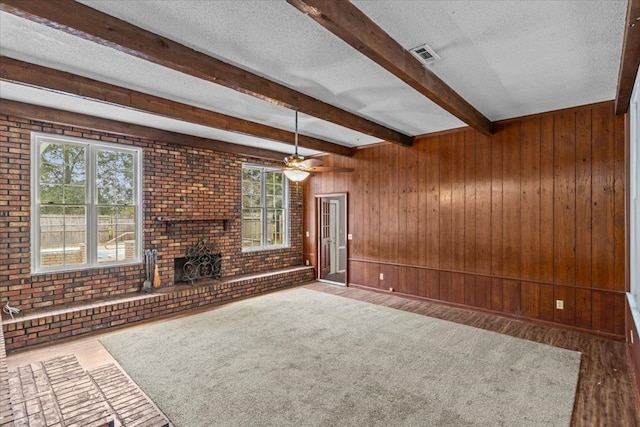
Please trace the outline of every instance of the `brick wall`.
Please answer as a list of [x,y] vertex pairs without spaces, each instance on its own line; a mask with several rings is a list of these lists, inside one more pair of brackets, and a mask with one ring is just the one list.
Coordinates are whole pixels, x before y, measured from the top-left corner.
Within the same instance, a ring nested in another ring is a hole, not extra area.
[[[99,268],[54,274],[30,275],[30,132],[45,132],[143,147],[144,153],[144,232],[145,248],[158,250],[159,268],[163,285],[172,285],[174,280],[174,259],[185,255],[186,249],[204,237],[217,244],[217,248],[223,255],[223,276],[227,277],[265,271],[302,264],[302,186],[290,185],[291,247],[286,249],[245,253],[241,252],[241,223],[239,217],[241,209],[241,166],[243,162],[279,166],[279,162],[272,162],[204,149],[183,147],[158,141],[127,137],[79,128],[56,125],[0,115],[0,302],[3,306],[8,298],[13,306],[28,310],[76,302],[84,302],[138,291],[144,279],[144,264],[117,267]],[[176,217],[188,219],[200,219],[214,216],[228,218],[226,230],[224,221],[186,221],[169,224],[157,220],[156,217]]]

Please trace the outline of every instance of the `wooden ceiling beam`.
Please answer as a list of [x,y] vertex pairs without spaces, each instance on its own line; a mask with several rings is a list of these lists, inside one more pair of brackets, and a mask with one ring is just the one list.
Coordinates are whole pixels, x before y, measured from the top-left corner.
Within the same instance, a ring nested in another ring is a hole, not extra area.
[[[26,85],[52,91],[60,92],[87,99],[111,104],[187,122],[243,134],[251,135],[293,145],[295,134],[291,132],[189,105],[86,78],[81,76],[5,57],[0,55],[0,80]],[[299,134],[299,145],[306,148],[349,157],[353,153],[351,148],[323,140]]]
[[493,124],[462,97],[431,71],[425,67],[404,48],[348,0],[286,0],[292,5],[310,17],[331,32],[419,92],[447,111],[483,134],[490,135],[493,131]]
[[249,157],[280,161],[288,154],[270,150],[234,144],[216,140],[157,129],[150,127],[122,122],[53,108],[4,99],[0,99],[0,114],[38,121],[66,126],[76,127],[108,133],[169,143],[183,146],[207,149]]
[[623,47],[619,72],[617,89],[615,103],[615,114],[625,114],[628,110],[635,81],[640,65],[640,0],[629,0],[628,4],[623,42]]
[[186,74],[224,86],[274,104],[282,106],[388,141],[408,146],[412,144],[412,137],[316,99],[293,89],[212,57],[171,40],[89,7],[71,0],[1,0],[0,5],[1,10],[99,44]]

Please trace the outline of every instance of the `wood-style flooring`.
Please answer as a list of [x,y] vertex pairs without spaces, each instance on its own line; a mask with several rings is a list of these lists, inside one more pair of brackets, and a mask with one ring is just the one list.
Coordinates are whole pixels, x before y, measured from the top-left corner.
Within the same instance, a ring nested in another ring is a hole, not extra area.
[[[524,322],[514,319],[457,308],[391,294],[315,282],[304,287],[319,291],[467,325],[545,344],[581,352],[582,360],[571,426],[590,427],[598,426],[625,427],[640,427],[640,404],[635,398],[627,356],[626,344],[572,331]],[[55,345],[42,347],[9,355],[7,362],[10,369],[65,354],[74,354],[83,368],[89,370],[108,363],[117,363],[97,340],[101,334],[91,336]],[[171,317],[180,317],[196,312],[192,311]]]
[[333,286],[321,283],[314,283],[306,287],[319,291],[454,322],[562,348],[581,352],[582,356],[580,372],[571,426],[588,427],[602,426],[613,427],[640,427],[640,404],[635,397],[627,355],[626,343],[601,338],[577,332],[525,322],[509,318],[437,304],[426,301],[350,287]]

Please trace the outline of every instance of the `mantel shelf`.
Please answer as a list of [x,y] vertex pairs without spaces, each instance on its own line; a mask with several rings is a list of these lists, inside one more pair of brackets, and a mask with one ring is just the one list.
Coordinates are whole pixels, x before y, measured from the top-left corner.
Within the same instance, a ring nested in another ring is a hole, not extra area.
[[236,217],[226,216],[204,216],[182,217],[157,216],[155,219],[156,221],[164,223],[168,230],[172,225],[177,223],[196,222],[212,222],[219,221],[223,222],[223,226],[224,230],[228,230],[229,221],[233,221]]
[[229,221],[234,219],[233,217],[213,216],[209,216],[203,217],[205,216],[183,217],[174,217],[156,216],[156,221],[168,223],[186,222],[207,221]]

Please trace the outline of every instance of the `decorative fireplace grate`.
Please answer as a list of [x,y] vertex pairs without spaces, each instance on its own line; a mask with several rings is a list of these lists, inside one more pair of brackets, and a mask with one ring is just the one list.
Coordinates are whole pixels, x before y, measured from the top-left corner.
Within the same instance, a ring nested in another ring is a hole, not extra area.
[[207,239],[201,239],[198,243],[188,249],[184,264],[182,268],[182,280],[190,282],[192,286],[196,280],[208,278],[218,279],[222,277],[222,257],[221,253],[215,253],[215,246],[209,243]]

